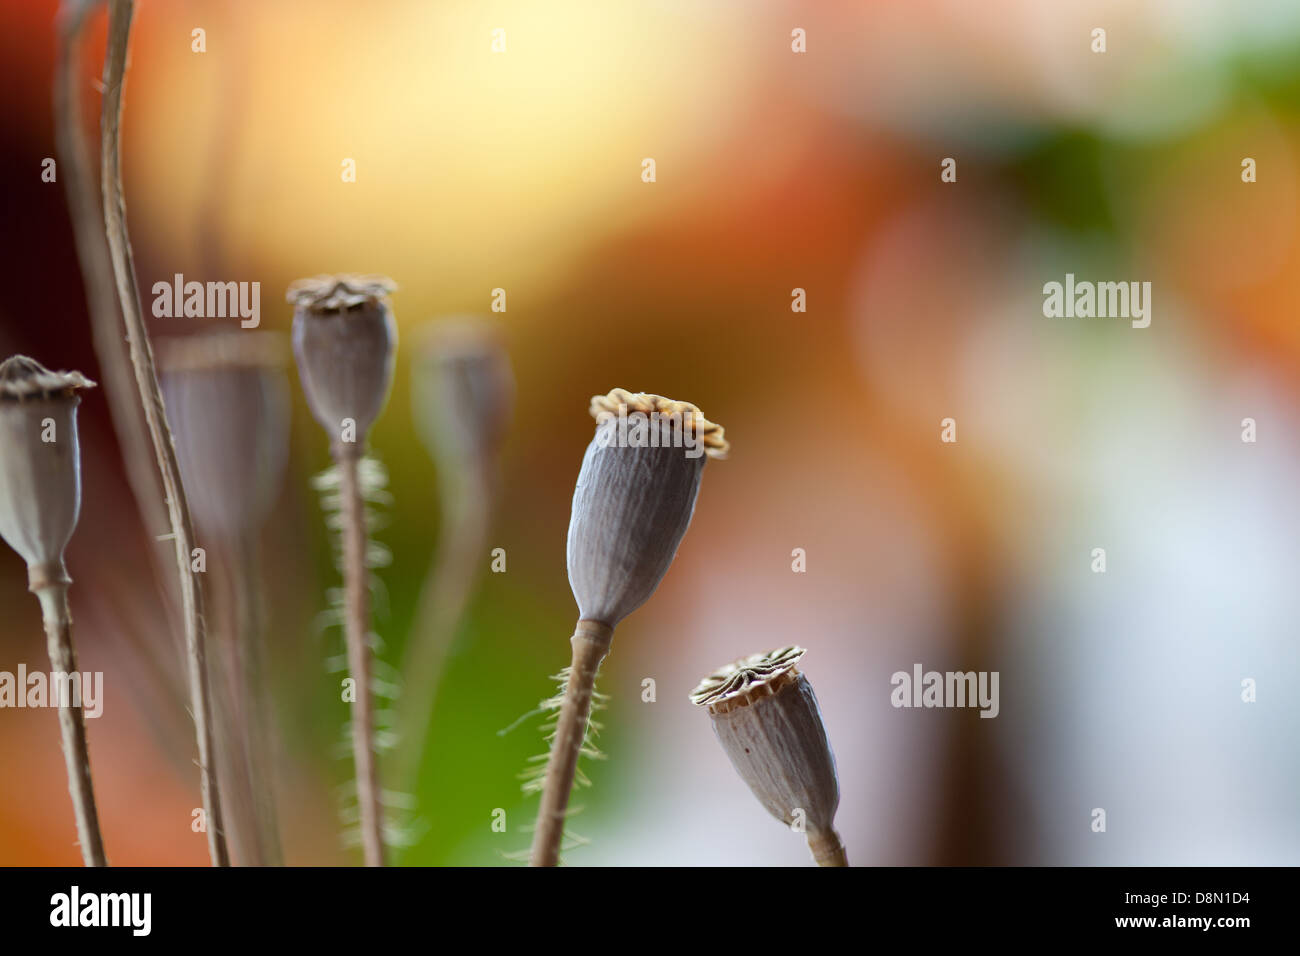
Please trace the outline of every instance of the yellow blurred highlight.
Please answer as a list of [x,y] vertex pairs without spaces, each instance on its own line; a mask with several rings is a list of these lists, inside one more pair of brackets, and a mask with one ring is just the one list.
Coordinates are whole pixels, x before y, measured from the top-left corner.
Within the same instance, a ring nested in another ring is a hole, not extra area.
[[[486,308],[495,286],[525,286],[537,295],[564,278],[564,264],[591,244],[651,217],[669,216],[688,194],[673,183],[690,181],[689,167],[725,129],[750,72],[739,67],[744,48],[699,27],[698,10],[655,3],[571,3],[233,3],[194,8],[149,3],[140,10],[128,91],[128,198],[140,237],[152,249],[200,255],[205,236],[242,258],[223,267],[306,275],[335,269],[389,273],[423,308]],[[642,158],[656,158],[659,182],[641,182]],[[207,53],[191,52],[191,29],[205,28]],[[344,159],[356,160],[356,182],[342,182]],[[505,52],[493,52],[494,29],[504,29]]]

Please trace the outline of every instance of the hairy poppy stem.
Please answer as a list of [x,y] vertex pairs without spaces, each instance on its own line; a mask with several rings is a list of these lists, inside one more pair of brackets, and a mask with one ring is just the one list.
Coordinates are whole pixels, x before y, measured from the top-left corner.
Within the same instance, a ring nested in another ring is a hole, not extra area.
[[[108,866],[99,824],[90,770],[87,737],[82,706],[68,695],[59,697],[59,720],[70,795],[72,799],[80,847],[84,863],[88,867]],[[71,619],[67,598],[69,579],[62,565],[56,568],[37,566],[31,571],[31,589],[40,600],[53,673],[70,677],[78,672],[71,632]]]
[[373,746],[374,712],[371,650],[369,644],[369,587],[366,564],[367,537],[363,500],[359,477],[359,452],[354,448],[334,451],[340,477],[339,490],[341,507],[346,615],[346,641],[349,672],[354,681],[355,691],[351,722],[353,751],[356,771],[362,844],[366,866],[384,866],[383,812],[377,761]]
[[572,663],[547,767],[530,859],[530,866],[555,866],[558,862],[567,810],[578,761],[586,734],[597,672],[610,646],[614,628],[597,621],[579,620],[571,642],[573,648]]

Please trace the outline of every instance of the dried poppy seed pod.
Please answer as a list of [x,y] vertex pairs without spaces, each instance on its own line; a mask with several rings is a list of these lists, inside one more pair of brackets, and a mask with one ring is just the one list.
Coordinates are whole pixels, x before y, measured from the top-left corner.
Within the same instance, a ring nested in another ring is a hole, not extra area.
[[363,851],[367,866],[385,865],[383,814],[378,766],[374,750],[374,702],[371,676],[373,664],[370,642],[370,600],[367,570],[368,536],[360,466],[368,432],[386,402],[393,375],[397,336],[395,322],[385,300],[395,284],[383,277],[325,276],[291,283],[287,299],[296,305],[293,326],[294,351],[307,401],[319,423],[331,434],[331,453],[337,466],[344,580],[344,626],[349,675],[356,681],[351,726]]
[[571,640],[571,663],[545,774],[530,860],[533,866],[557,866],[568,803],[588,722],[596,673],[609,648],[615,626],[649,598],[666,572],[692,517],[705,455],[722,458],[729,449],[721,427],[707,421],[693,404],[617,389],[591,400],[590,410],[598,425],[585,454],[574,495],[567,547],[568,578],[581,613]]
[[[26,356],[14,356],[0,364],[0,535],[28,562],[29,588],[40,602],[53,674],[69,675],[77,671],[67,593],[71,583],[62,558],[78,519],[81,495],[80,460],[76,420],[79,392],[95,385],[78,372],[52,372]],[[62,749],[83,860],[87,866],[107,866],[94,795],[82,702],[77,698],[59,698],[58,707]]]
[[169,418],[173,427],[179,462],[196,521],[202,530],[230,543],[256,532],[268,515],[278,493],[286,464],[289,406],[286,374],[287,348],[282,335],[273,332],[239,331],[163,338],[154,343]]
[[598,422],[595,435],[586,451],[575,489],[567,545],[568,577],[583,620],[599,621],[613,627],[647,600],[665,575],[692,518],[705,457],[724,458],[729,447],[722,428],[708,421],[693,404],[617,389],[592,399],[591,412]]
[[468,316],[432,322],[425,328],[417,355],[412,391],[414,417],[423,442],[442,469],[478,469],[494,457],[509,425],[515,392],[511,363],[492,322]]
[[417,606],[416,617],[402,667],[404,685],[398,712],[402,759],[398,780],[413,780],[418,773],[431,727],[440,680],[449,648],[482,569],[479,557],[486,553],[497,482],[497,457],[511,417],[516,387],[510,361],[496,323],[476,315],[440,319],[426,324],[419,333],[411,386],[413,420],[424,445],[436,463],[441,519],[435,560],[430,564]]
[[225,598],[214,607],[210,623],[218,637],[212,663],[218,719],[216,740],[221,778],[230,782],[224,795],[226,829],[238,861],[245,865],[277,865],[282,862],[274,793],[273,722],[266,679],[265,582],[260,560],[261,530],[279,493],[286,464],[289,423],[286,336],[277,332],[243,330],[169,337],[155,341],[155,352],[178,460],[196,524],[206,540],[218,545],[214,577]]
[[386,298],[396,285],[388,278],[341,275],[298,280],[289,286],[286,299],[295,306],[292,337],[294,354],[307,401],[315,418],[330,435],[333,448],[343,456],[361,457],[368,431],[385,405],[392,382],[397,341],[396,325]]
[[834,759],[811,684],[795,665],[806,650],[792,646],[755,655],[724,667],[701,682],[690,695],[691,702],[707,708],[717,737],[736,771],[767,811],[788,826],[802,821],[814,859],[822,866],[848,866],[844,848],[832,824],[840,797]]
[[81,476],[76,414],[81,391],[96,385],[78,372],[52,372],[34,360],[19,354],[0,363],[0,534],[27,562],[32,579],[32,590],[40,594],[39,582],[67,580],[62,556],[78,520],[81,500]]

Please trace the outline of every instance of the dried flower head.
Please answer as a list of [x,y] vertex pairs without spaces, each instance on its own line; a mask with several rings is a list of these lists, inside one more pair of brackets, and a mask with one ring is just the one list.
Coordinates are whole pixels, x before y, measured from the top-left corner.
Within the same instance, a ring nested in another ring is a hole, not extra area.
[[397,340],[396,324],[386,298],[396,285],[384,277],[339,275],[299,280],[290,285],[286,297],[294,306],[293,349],[307,401],[316,420],[330,433],[333,447],[340,453],[360,456],[369,430],[382,410],[391,387]]
[[706,457],[720,457],[728,450],[722,428],[707,421],[695,406],[648,394],[617,389],[592,399],[591,411],[597,422],[596,432],[586,451],[575,490],[567,546],[569,580],[583,620],[592,620],[615,626],[650,597],[666,573],[691,520]]
[[759,696],[772,696],[781,688],[793,681],[799,673],[795,665],[807,651],[799,646],[788,646],[766,653],[753,655],[726,665],[699,683],[690,696],[692,703],[709,708],[710,712],[725,712],[736,707],[747,706]]
[[571,641],[573,652],[546,768],[530,860],[534,866],[554,866],[558,862],[569,798],[586,735],[597,669],[609,650],[615,626],[650,597],[668,569],[692,516],[707,452],[718,457],[727,450],[721,428],[708,422],[694,405],[649,394],[618,389],[591,400],[590,410],[598,425],[587,448],[575,489],[567,546],[569,581],[581,613]]
[[806,650],[791,646],[751,656],[726,666],[703,680],[690,695],[691,702],[708,709],[716,736],[738,774],[770,814],[787,825],[801,825],[819,865],[845,865],[843,848],[832,825],[840,797],[834,759],[812,686],[796,666]]
[[274,332],[237,331],[159,339],[155,347],[169,419],[172,424],[180,467],[197,524],[205,531],[231,543],[256,530],[266,518],[279,491],[286,460],[289,407],[287,380],[283,369],[289,353],[283,336]]
[[81,392],[96,385],[79,372],[53,372],[27,356],[14,356],[0,363],[0,535],[22,556],[32,570],[49,567],[49,572],[62,574],[63,554],[78,519],[81,499],[81,476],[76,414]]
[[373,275],[341,274],[337,275],[321,275],[297,280],[291,283],[286,292],[287,301],[297,307],[307,308],[316,313],[342,312],[363,308],[384,300],[397,289],[396,283],[388,277]]
[[420,342],[412,391],[415,420],[426,446],[437,461],[447,467],[477,470],[492,460],[509,426],[514,396],[514,380],[509,358],[494,325],[479,318],[465,317],[431,323]]

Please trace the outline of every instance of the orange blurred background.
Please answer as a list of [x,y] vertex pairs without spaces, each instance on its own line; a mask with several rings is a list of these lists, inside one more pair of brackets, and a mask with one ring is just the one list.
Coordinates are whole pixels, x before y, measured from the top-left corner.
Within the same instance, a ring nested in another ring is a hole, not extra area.
[[[1294,864],[1300,860],[1297,655],[1300,440],[1300,235],[1300,11],[1286,3],[760,3],[280,2],[142,1],[137,8],[123,129],[126,197],[141,293],[170,278],[260,282],[263,329],[289,330],[283,290],[296,277],[338,271],[391,274],[402,344],[393,396],[371,439],[390,476],[381,658],[398,665],[440,529],[437,471],[414,431],[409,344],[430,319],[490,311],[495,289],[518,391],[490,544],[508,552],[508,572],[482,575],[445,672],[400,863],[498,864],[526,845],[536,803],[520,794],[517,773],[544,746],[535,724],[496,734],[550,693],[575,615],[563,568],[569,498],[591,427],[587,399],[617,386],[689,400],[726,428],[733,456],[707,466],[694,523],[660,592],[620,628],[599,685],[612,699],[578,830],[592,841],[569,864],[805,864],[808,853],[747,795],[686,695],[698,679],[732,658],[796,642],[821,703],[841,776],[840,828],[854,864]],[[206,844],[188,825],[199,796],[191,730],[149,551],[160,549],[134,507],[102,394],[90,393],[81,409],[85,503],[68,556],[81,667],[106,673],[106,712],[88,728],[106,844],[114,864],[206,864]],[[350,770],[328,657],[338,651],[313,624],[336,580],[312,478],[329,461],[292,372],[294,407],[288,474],[262,543],[280,749],[277,786],[290,863],[355,863],[337,807]],[[99,378],[64,195],[39,175],[52,143],[54,0],[3,3],[5,274],[0,349]],[[53,712],[0,711],[0,864],[69,865],[78,861]],[[1000,716],[891,708],[889,675],[919,662],[928,669],[1000,671]],[[1043,317],[1042,285],[1065,276],[1153,283],[1153,323]],[[19,557],[0,550],[0,671],[44,660],[40,618]],[[93,113],[105,31],[102,11],[86,32],[83,95]],[[192,320],[159,318],[153,335],[181,334]],[[1090,832],[1094,807],[1108,808],[1109,832]],[[1241,679],[1258,680],[1258,703],[1240,702]],[[1107,548],[1107,574],[1090,571],[1092,548]],[[1258,443],[1240,441],[1244,417],[1258,421]],[[958,442],[939,441],[944,418],[957,420]],[[1256,160],[1258,182],[1241,181],[1242,158]],[[1091,51],[1093,28],[1107,29],[1107,52]],[[807,551],[807,573],[791,572],[794,548]],[[494,808],[507,811],[507,833],[490,830]],[[956,159],[957,182],[940,181],[945,157]]]

